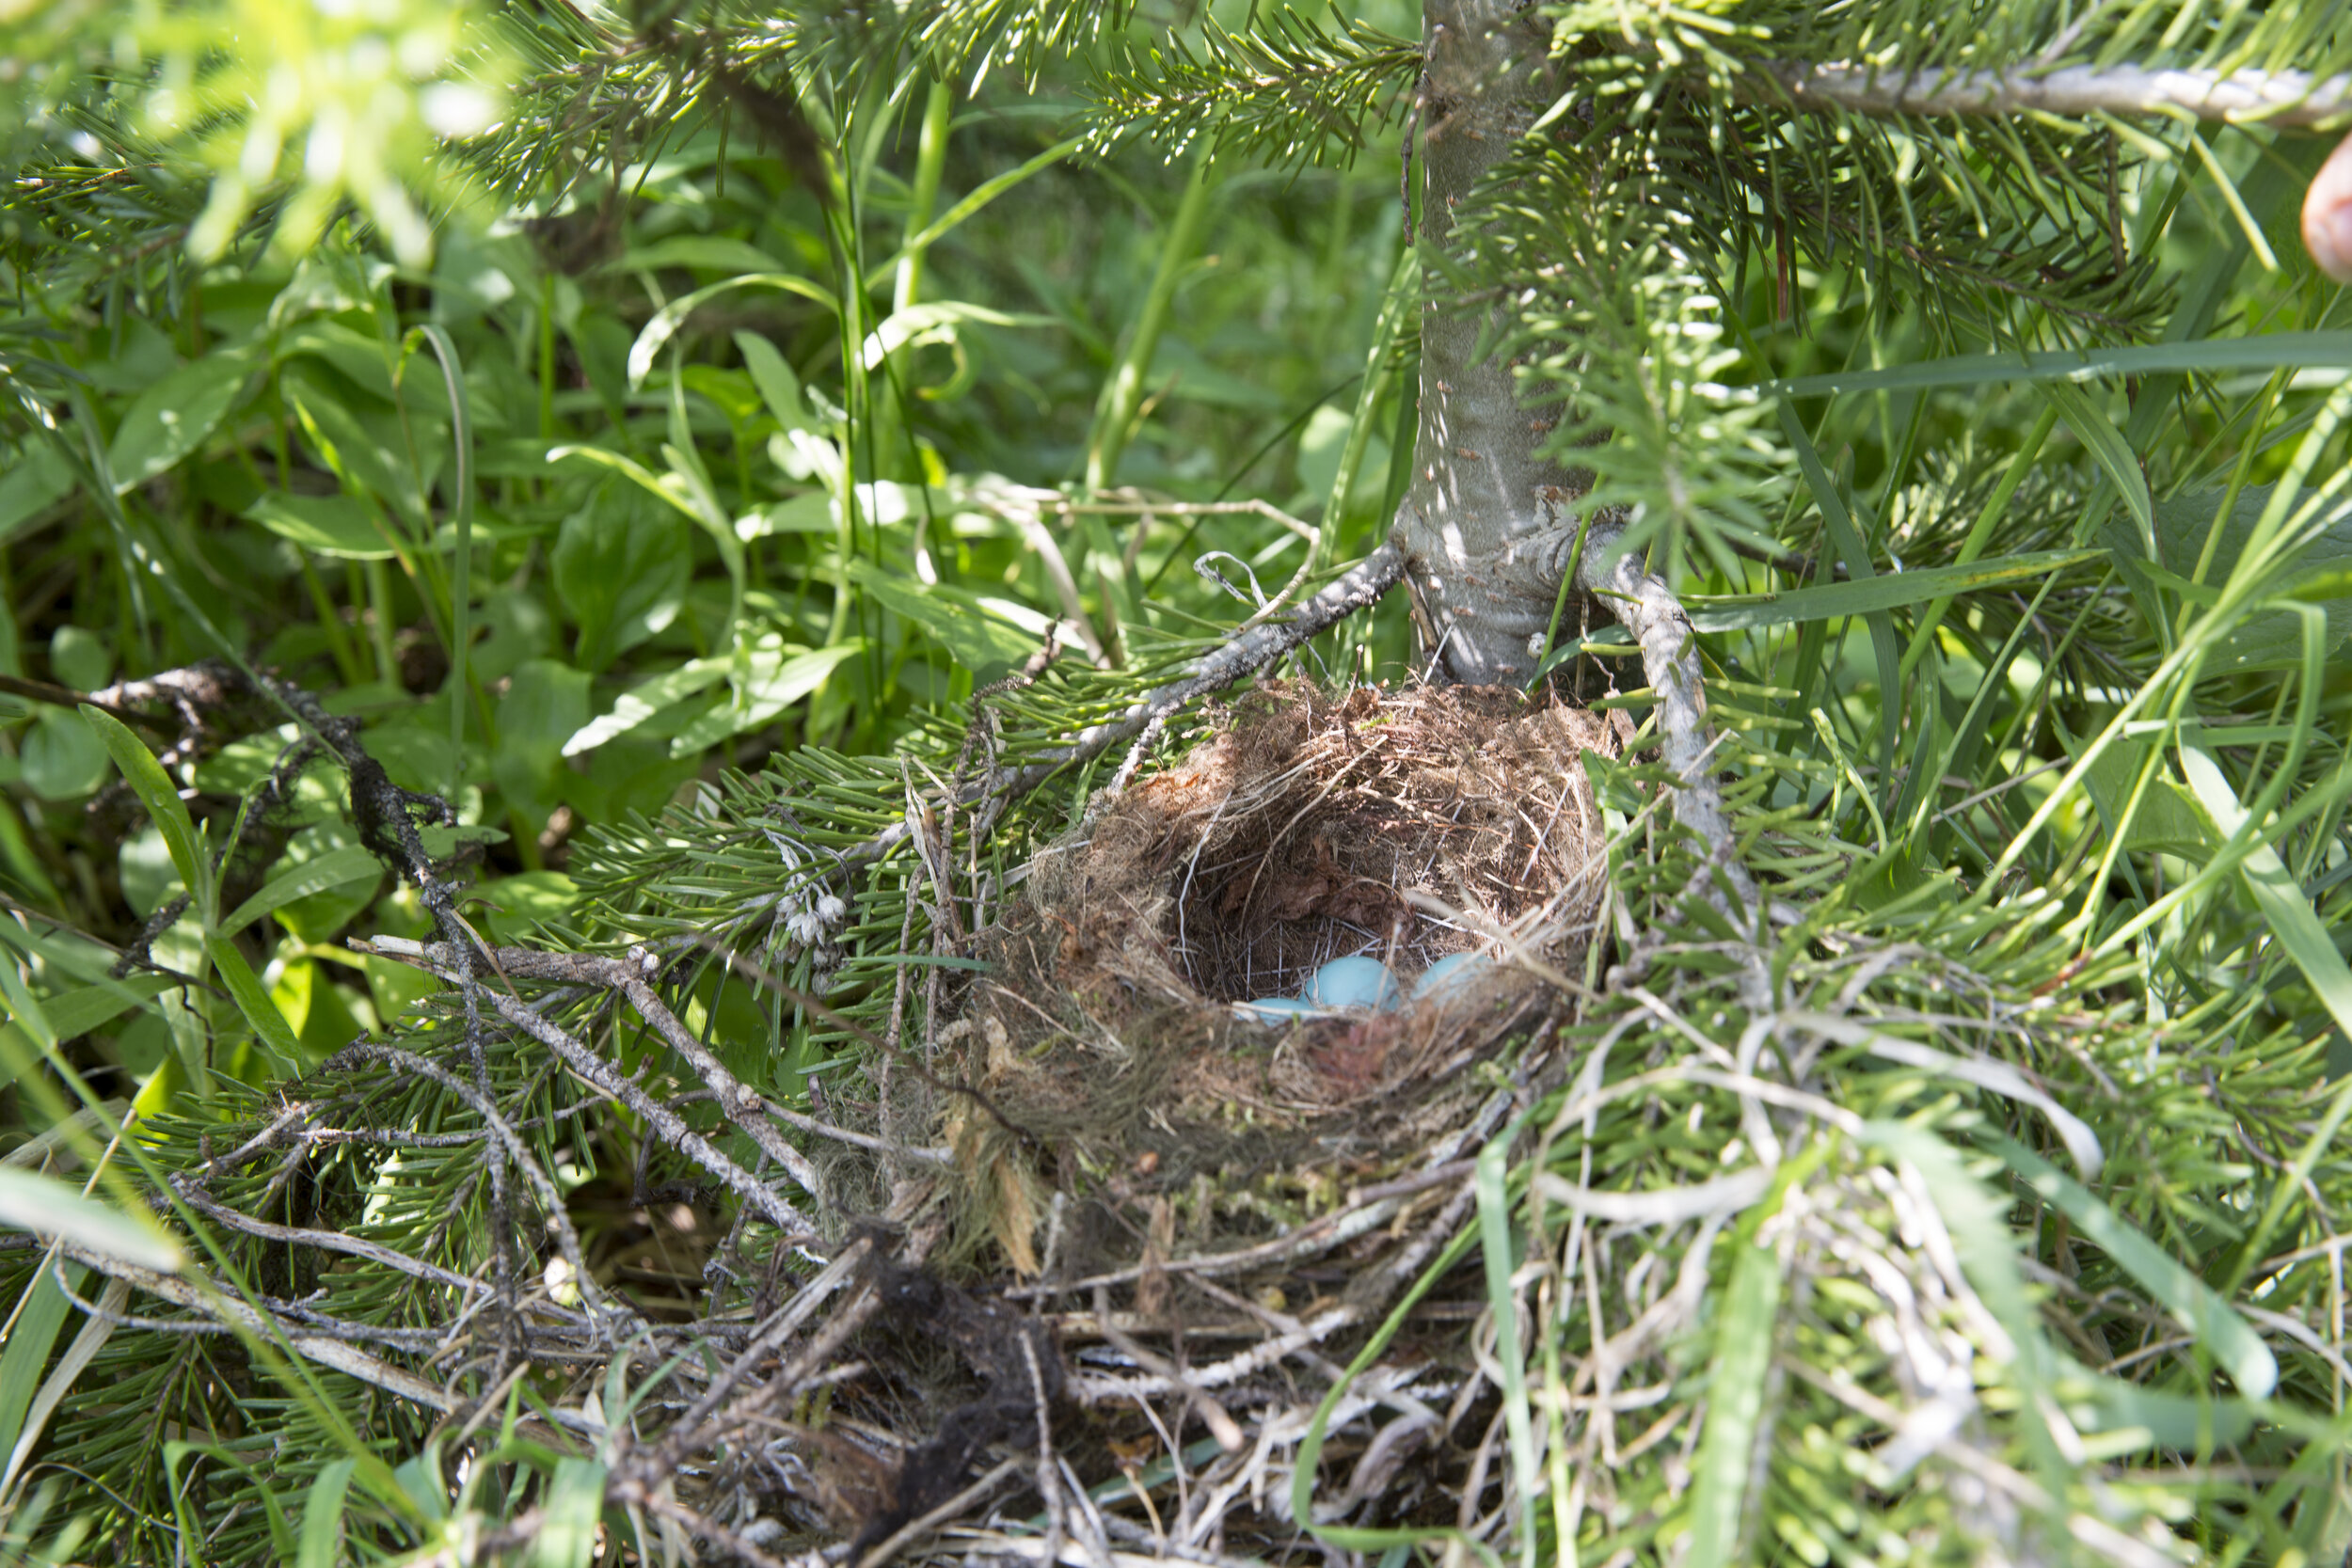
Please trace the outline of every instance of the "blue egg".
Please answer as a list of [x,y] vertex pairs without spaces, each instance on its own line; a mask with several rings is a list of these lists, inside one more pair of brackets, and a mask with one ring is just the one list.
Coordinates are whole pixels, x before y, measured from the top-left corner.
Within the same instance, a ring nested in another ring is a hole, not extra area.
[[1270,1024],[1279,1024],[1293,1017],[1312,1015],[1319,1010],[1305,1000],[1294,997],[1272,997],[1233,1004],[1234,1012],[1246,1021]]
[[1476,953],[1458,953],[1444,957],[1432,963],[1414,984],[1412,995],[1418,1000],[1454,994],[1481,978],[1493,968],[1493,961],[1485,955]]
[[1306,1000],[1320,1006],[1393,1009],[1402,1001],[1402,991],[1393,974],[1378,959],[1359,955],[1334,960],[1318,970],[1306,990]]

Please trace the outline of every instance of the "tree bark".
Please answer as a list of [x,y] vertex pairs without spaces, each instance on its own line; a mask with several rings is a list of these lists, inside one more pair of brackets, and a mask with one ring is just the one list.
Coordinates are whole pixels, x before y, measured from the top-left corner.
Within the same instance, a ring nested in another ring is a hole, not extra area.
[[[1540,667],[1564,579],[1575,570],[1571,593],[1597,593],[1641,650],[1662,757],[1680,782],[1672,800],[1677,819],[1705,844],[1709,863],[1740,903],[1753,905],[1756,890],[1739,861],[1715,775],[1719,768],[1689,621],[1671,590],[1632,557],[1614,553],[1620,524],[1605,515],[1592,518],[1579,557],[1577,501],[1592,488],[1590,472],[1564,467],[1540,454],[1557,421],[1518,404],[1510,362],[1479,353],[1481,336],[1506,300],[1481,313],[1459,308],[1456,285],[1439,260],[1467,261],[1476,235],[1456,229],[1456,210],[1562,90],[1549,57],[1549,30],[1532,7],[1511,0],[1424,0],[1424,72],[1418,101],[1423,277],[1419,421],[1412,480],[1392,525],[1391,546],[1401,557],[1424,660],[1435,677],[1465,684],[1524,686]],[[1701,875],[1707,897],[1724,903],[1717,878]],[[1572,607],[1561,624],[1580,625]]]
[[1417,105],[1423,277],[1419,423],[1412,482],[1399,507],[1391,536],[1404,555],[1422,656],[1441,678],[1477,685],[1524,685],[1537,668],[1562,578],[1569,568],[1579,523],[1570,504],[1589,486],[1589,478],[1537,455],[1555,421],[1518,406],[1508,362],[1477,355],[1479,337],[1493,314],[1464,311],[1438,258],[1463,255],[1473,237],[1456,230],[1455,209],[1549,105],[1556,90],[1548,54],[1549,29],[1537,14],[1508,0],[1427,0],[1424,8],[1425,66]]

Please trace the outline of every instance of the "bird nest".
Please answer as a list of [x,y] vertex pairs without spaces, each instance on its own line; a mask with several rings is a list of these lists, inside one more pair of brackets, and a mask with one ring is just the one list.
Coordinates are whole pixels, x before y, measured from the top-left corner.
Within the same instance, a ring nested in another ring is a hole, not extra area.
[[[1287,1504],[1264,1494],[1269,1425],[1302,1421],[1295,1378],[1368,1327],[1464,1224],[1470,1158],[1550,1080],[1549,1047],[1593,947],[1605,881],[1604,836],[1582,753],[1615,746],[1597,715],[1512,692],[1458,689],[1327,693],[1297,683],[1263,688],[1215,718],[1211,734],[1176,765],[1116,793],[1031,860],[1004,912],[971,943],[985,968],[942,1007],[929,1071],[879,1071],[879,1126],[899,1138],[928,1127],[947,1169],[872,1180],[908,1218],[874,1302],[882,1338],[858,1354],[897,1369],[929,1437],[897,1453],[833,1439],[820,1485],[862,1557],[978,1506],[972,1477],[992,1446],[1059,1454],[1033,1474],[1023,1460],[980,1481],[1000,1501],[1018,1488],[1059,1520],[1085,1488],[1157,1465],[1258,1474],[1187,1525],[1221,1536],[1234,1509],[1286,1520]],[[1389,1006],[1292,1005],[1338,959],[1375,960],[1394,982]],[[1385,1486],[1435,1425],[1413,1442],[1354,1456],[1324,1504],[1343,1511]],[[1467,1356],[1458,1323],[1475,1308],[1434,1302],[1418,1330],[1422,1356]],[[1440,1401],[1458,1372],[1383,1369],[1368,1386]],[[1208,1435],[1188,1461],[1181,1429],[1197,1419]],[[836,1152],[827,1182],[846,1191],[850,1157]]]
[[[1098,1178],[1120,1171],[1152,1191],[1282,1167],[1391,1164],[1453,1124],[1471,1089],[1465,1070],[1528,1029],[1560,994],[1536,974],[1583,968],[1603,884],[1602,830],[1581,757],[1613,738],[1595,714],[1496,689],[1425,689],[1327,694],[1296,683],[1248,695],[1179,765],[1123,790],[1031,861],[1018,898],[977,944],[988,968],[943,1035],[978,1095],[943,1108],[990,1233],[1019,1274],[1039,1270],[1034,1234],[1052,1179],[1040,1180],[1038,1155]],[[1380,975],[1388,1006],[1312,1005],[1315,979],[1345,958]]]

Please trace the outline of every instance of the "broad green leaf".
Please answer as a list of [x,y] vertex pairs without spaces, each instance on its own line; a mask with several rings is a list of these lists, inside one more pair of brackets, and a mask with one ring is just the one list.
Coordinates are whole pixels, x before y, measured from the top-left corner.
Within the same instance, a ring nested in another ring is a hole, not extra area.
[[838,304],[831,291],[808,279],[786,273],[771,272],[747,275],[714,283],[685,295],[662,308],[647,322],[629,351],[627,367],[627,381],[631,389],[641,385],[655,357],[696,308],[722,294],[743,288],[773,289],[799,294],[838,313]]
[[863,642],[855,640],[810,651],[763,641],[752,655],[752,672],[743,688],[741,707],[724,701],[697,719],[671,741],[672,757],[691,755],[729,736],[761,727],[821,685],[838,664],[863,650]]
[[863,350],[867,370],[878,370],[891,355],[905,347],[947,341],[956,325],[966,323],[1004,326],[1048,326],[1057,325],[1056,318],[1044,315],[1009,313],[964,302],[940,301],[918,304],[896,312],[880,324],[866,340]]
[[741,427],[760,411],[764,400],[753,377],[746,371],[723,369],[706,364],[687,364],[677,372],[683,388],[703,398],[724,413],[732,427]]
[[[394,382],[384,341],[329,318],[312,318],[285,332],[278,341],[276,353],[279,361],[310,356],[327,365],[358,388],[389,404],[395,401]],[[447,388],[437,377],[403,377],[397,401],[409,409],[437,420],[447,420],[451,412]]]
[[2114,424],[2077,386],[2061,380],[2038,384],[2042,395],[2058,407],[2064,421],[2116,486],[2138,528],[2139,540],[2149,554],[2155,553],[2153,505],[2145,476],[2138,460]]
[[[550,464],[575,458],[584,460],[625,476],[649,494],[664,501],[699,526],[711,527],[711,520],[701,508],[702,498],[693,493],[684,475],[674,473],[659,475],[628,456],[599,448],[575,445],[554,448],[547,454]],[[730,543],[736,543],[731,524],[722,515],[717,522]]]
[[113,669],[113,652],[107,641],[86,628],[67,624],[53,632],[49,650],[53,675],[68,686],[87,692],[100,689],[107,684]]
[[326,1464],[315,1477],[306,1496],[301,1521],[298,1554],[295,1568],[338,1568],[344,1499],[358,1465],[356,1460],[344,1459]]
[[1859,615],[2045,577],[2067,568],[2104,558],[2104,550],[2049,550],[1984,559],[1969,564],[1922,568],[1773,594],[1728,596],[1692,596],[1686,600],[1693,628],[1703,632],[1725,632]]
[[[279,925],[298,942],[312,943],[330,941],[373,899],[378,883],[364,875],[295,896],[270,911]],[[292,878],[316,861],[358,848],[357,831],[339,818],[317,823],[295,833],[289,843],[278,875]],[[394,735],[419,736],[446,745],[446,738],[421,730],[380,727],[369,736],[370,746],[396,784],[406,785],[403,771],[376,743]],[[427,852],[437,856],[447,851],[434,849],[429,835],[453,832],[434,824],[419,828],[421,835],[428,835]],[[466,831],[485,833],[492,830],[471,829]],[[440,751],[437,746],[432,754],[437,760]]]
[[609,481],[592,490],[586,504],[564,519],[549,559],[556,592],[580,626],[575,657],[578,667],[594,674],[613,658],[668,627],[683,603],[691,566],[691,534],[681,519],[634,485]]
[[228,991],[260,1040],[288,1063],[300,1061],[300,1044],[294,1032],[235,945],[218,935],[206,942],[206,949]]
[[275,534],[301,547],[325,556],[359,560],[390,560],[396,553],[370,509],[363,502],[344,495],[310,496],[270,491],[247,507],[244,515]]
[[[2272,486],[2244,487],[2228,517],[2217,518],[2226,491],[2185,492],[2155,504],[2154,526],[2162,563],[2180,582],[2159,578],[2192,600],[2198,595],[2188,585],[2210,544],[2213,549],[2201,583],[2210,593],[2230,579],[2256,524],[2272,499]],[[2280,578],[2279,592],[2322,606],[2328,617],[2327,641],[2331,650],[2352,635],[2352,502],[2341,502]],[[2253,612],[2206,656],[2205,673],[2291,668],[2302,659],[2300,618],[2290,610],[2273,610]],[[2295,498],[2298,506],[2308,499],[2308,492]]]
[[606,1466],[599,1463],[567,1456],[558,1459],[542,1504],[544,1521],[533,1545],[533,1568],[587,1568],[595,1549],[606,1480]]
[[733,338],[769,409],[784,431],[813,429],[816,424],[803,404],[799,380],[782,355],[768,339],[747,330],[739,330]]
[[1720,1306],[1708,1387],[1707,1416],[1694,1467],[1691,1502],[1689,1563],[1727,1563],[1733,1560],[1764,1413],[1764,1400],[1782,1288],[1780,1263],[1772,1248],[1737,1236],[1728,1243],[1734,1251],[1730,1282]]
[[231,937],[254,921],[305,896],[363,881],[373,883],[383,875],[383,866],[370,850],[354,846],[335,849],[299,863],[279,874],[219,923],[218,935]]
[[924,584],[880,571],[862,561],[853,564],[852,576],[862,588],[886,608],[933,634],[960,664],[972,671],[977,685],[994,680],[1027,658],[1040,645],[1041,636],[1017,626],[1000,612],[982,609],[976,596],[945,584]]
[[210,353],[171,372],[149,388],[124,414],[108,447],[107,461],[118,496],[176,466],[206,441],[238,402],[252,367],[250,355],[242,349]]
[[2026,1148],[1999,1134],[1988,1133],[1981,1138],[2035,1191],[2067,1215],[2082,1237],[2106,1252],[2197,1338],[2231,1375],[2243,1396],[2257,1400],[2267,1398],[2276,1386],[2278,1369],[2273,1354],[2250,1326],[2203,1280],[2118,1215],[2088,1189]]
[[535,823],[544,822],[559,801],[564,744],[588,721],[591,675],[559,661],[534,658],[516,668],[497,708],[498,748],[492,758],[492,775],[509,802]]
[[421,535],[430,523],[425,497],[450,442],[447,427],[421,416],[409,415],[405,431],[389,409],[358,410],[322,377],[305,375],[291,368],[281,377],[281,388],[296,414],[307,441],[347,483],[373,497],[410,530]]
[[560,872],[543,870],[519,874],[477,884],[472,893],[487,912],[483,918],[485,933],[495,942],[511,944],[532,941],[536,927],[567,913],[577,901],[577,888],[572,879]]
[[422,1450],[400,1465],[393,1473],[396,1484],[418,1516],[437,1524],[448,1518],[450,1500],[443,1482],[438,1438],[427,1442]]
[[552,443],[543,437],[531,436],[481,441],[473,453],[472,471],[477,479],[546,478]]
[[183,1255],[178,1243],[144,1223],[82,1195],[77,1186],[14,1167],[0,1166],[0,1226],[65,1241],[136,1266],[169,1273],[182,1267]]
[[[2160,768],[2142,796],[2122,841],[2125,851],[2157,851],[2201,862],[2215,845],[2192,796]],[[2111,832],[2121,819],[2152,744],[2126,739],[2112,744],[2093,760],[2083,781],[2101,817]],[[2079,759],[2086,748],[2060,725],[2057,726],[2069,752]]]
[[[2239,875],[2285,953],[2300,971],[2339,1028],[2352,1036],[2352,973],[2308,897],[2274,850],[2265,843],[2257,845],[2239,864]],[[2222,835],[2230,839],[2249,829],[2247,814],[2217,762],[2201,747],[2185,746],[2178,754],[2188,784]]]
[[175,785],[144,744],[119,720],[87,704],[79,710],[94,730],[162,835],[183,884],[197,899],[201,917],[209,923],[212,916],[212,883],[204,860],[201,841]]
[[612,271],[653,271],[667,267],[683,267],[738,275],[780,273],[785,265],[780,260],[746,242],[726,235],[673,235],[644,246],[630,249],[606,265]]
[[2301,367],[2352,368],[2352,330],[2280,332],[2258,336],[2107,348],[2086,352],[2050,351],[1955,356],[1874,370],[1842,371],[1768,383],[1766,392],[1786,397],[1810,397],[1857,391],[1885,391],[1991,385],[1999,383],[2113,378],[2175,372],[2269,371]]
[[[810,490],[755,511],[736,520],[738,534],[745,539],[787,534],[811,534],[832,536],[838,532],[837,502],[824,490]],[[881,485],[865,487],[870,496],[880,496]],[[977,518],[978,514],[966,514],[965,517]]]
[[2242,1442],[2255,1428],[2256,1412],[2247,1400],[2191,1397],[2167,1393],[2065,1362],[2057,1389],[2060,1405],[2082,1431],[2113,1435],[2128,1430],[2144,1433],[2143,1446],[2193,1452],[2205,1448],[2221,1449]]
[[119,979],[107,979],[43,999],[42,1009],[60,1039],[72,1039],[100,1026],[134,1007],[139,1006],[176,984],[169,976],[151,974],[135,974]]
[[156,912],[167,900],[186,890],[172,860],[169,846],[161,831],[151,823],[138,825],[119,846],[116,858],[119,885],[127,906],[143,919]]
[[74,483],[72,468],[52,444],[42,441],[26,443],[18,461],[0,475],[0,541],[4,541],[73,490]]
[[23,782],[35,795],[51,801],[72,800],[91,792],[106,780],[107,753],[102,741],[83,723],[62,709],[43,708],[22,739],[20,757]]
[[562,754],[568,757],[583,753],[621,736],[725,678],[732,664],[732,658],[709,657],[691,660],[648,680],[622,694],[609,712],[595,719],[565,741]]

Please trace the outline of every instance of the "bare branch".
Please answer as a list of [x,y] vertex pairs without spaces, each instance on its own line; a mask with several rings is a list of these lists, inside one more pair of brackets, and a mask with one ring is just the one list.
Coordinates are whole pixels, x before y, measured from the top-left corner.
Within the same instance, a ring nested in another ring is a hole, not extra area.
[[[1613,552],[1613,536],[1603,537],[1597,528],[1581,572],[1585,587],[1610,594],[1610,607],[1642,650],[1645,672],[1652,689],[1663,757],[1682,784],[1674,793],[1675,818],[1704,841],[1712,865],[1719,868],[1745,907],[1756,904],[1756,887],[1740,861],[1724,811],[1701,679],[1697,652],[1688,617],[1668,586],[1645,571],[1634,554]],[[1710,879],[1703,879],[1703,890],[1712,902],[1722,902]]]
[[[259,1335],[291,1350],[305,1360],[344,1373],[410,1402],[445,1414],[456,1408],[457,1402],[449,1391],[345,1342],[259,1312],[233,1296],[186,1275],[167,1275],[128,1262],[103,1252],[69,1242],[59,1244],[61,1253],[103,1275],[228,1326]],[[573,1412],[558,1408],[554,1413],[559,1423],[598,1435],[601,1432]]]
[[379,1243],[341,1232],[283,1226],[251,1217],[215,1200],[199,1181],[183,1175],[171,1178],[171,1186],[190,1206],[216,1222],[264,1240],[349,1254],[470,1296],[492,1289],[487,1283],[415,1259]]
[[[679,1117],[569,1034],[507,991],[485,989],[485,993],[506,1021],[548,1047],[581,1079],[643,1119],[655,1135],[687,1155],[789,1235],[814,1237],[817,1227],[782,1197],[695,1132]],[[437,969],[450,958],[446,944],[422,944],[380,937],[373,943],[354,943],[355,948]],[[502,950],[503,957],[522,950]]]
[[[1804,108],[1835,106],[1874,115],[2007,115],[2034,112],[2078,118],[2099,113],[2190,119],[2325,129],[2352,119],[2352,75],[2318,79],[2307,72],[2073,67],[2042,71],[1883,71],[1862,66],[1770,62],[1761,68],[1788,100]],[[1772,94],[1749,88],[1740,95],[1753,101],[1768,101]]]
[[[1405,562],[1394,544],[1384,544],[1316,594],[1289,619],[1254,625],[1196,660],[1184,676],[1137,698],[1120,717],[1086,728],[1064,746],[1043,752],[1039,760],[997,777],[962,803],[971,804],[990,795],[1016,798],[1073,763],[1083,762],[1118,743],[1139,735],[1153,719],[1164,720],[1190,703],[1265,669],[1348,616],[1374,604],[1402,578]],[[840,855],[845,866],[877,860],[909,836],[911,828],[903,819]]]

